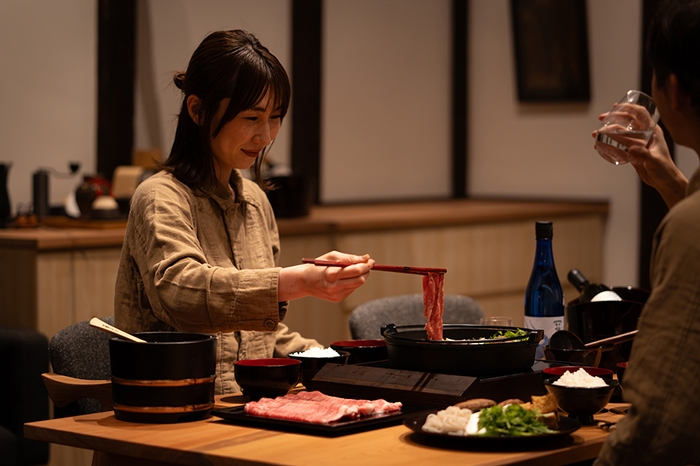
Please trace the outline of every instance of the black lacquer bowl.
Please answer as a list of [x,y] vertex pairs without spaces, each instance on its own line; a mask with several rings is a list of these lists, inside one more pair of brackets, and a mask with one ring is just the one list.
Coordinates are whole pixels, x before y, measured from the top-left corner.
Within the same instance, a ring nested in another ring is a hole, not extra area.
[[545,378],[552,378],[559,377],[566,372],[576,372],[580,369],[584,369],[588,374],[609,380],[613,380],[613,371],[608,369],[603,368],[573,365],[570,366],[551,366],[543,369],[542,371]]
[[320,357],[308,356],[298,353],[291,353],[288,358],[301,361],[300,376],[301,382],[305,387],[309,386],[312,379],[320,369],[328,363],[344,365],[346,364],[350,353],[343,351],[337,351],[338,356]]
[[347,364],[355,364],[386,360],[388,356],[386,340],[380,339],[358,339],[356,340],[349,340],[333,342],[330,347],[339,352],[344,351],[349,353]]
[[577,419],[584,425],[590,425],[595,423],[593,415],[601,411],[609,402],[615,390],[619,385],[619,381],[603,379],[607,385],[603,387],[571,387],[556,385],[553,384],[558,378],[551,378],[544,381],[545,388],[549,393],[553,395],[559,408],[568,414],[568,416]]
[[243,394],[254,400],[258,400],[263,397],[272,398],[285,395],[298,383],[300,372],[300,362],[289,358],[266,358],[260,359],[240,360],[234,363],[234,372],[236,380],[242,390]]
[[581,365],[597,367],[599,366],[603,352],[603,347],[587,348],[565,348],[555,349],[545,345],[544,350],[545,359],[552,361],[564,362],[577,365]]

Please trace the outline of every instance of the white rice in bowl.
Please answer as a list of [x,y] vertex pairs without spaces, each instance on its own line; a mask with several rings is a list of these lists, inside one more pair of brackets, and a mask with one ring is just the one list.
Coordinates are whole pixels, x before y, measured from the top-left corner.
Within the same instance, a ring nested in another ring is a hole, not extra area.
[[552,382],[552,385],[579,388],[593,388],[604,387],[608,385],[605,380],[600,377],[590,375],[584,368],[579,368],[576,372],[566,371],[556,381]]
[[290,353],[289,356],[294,357],[294,356],[309,357],[322,358],[337,357],[341,355],[335,350],[331,348],[313,347],[305,351],[299,352]]

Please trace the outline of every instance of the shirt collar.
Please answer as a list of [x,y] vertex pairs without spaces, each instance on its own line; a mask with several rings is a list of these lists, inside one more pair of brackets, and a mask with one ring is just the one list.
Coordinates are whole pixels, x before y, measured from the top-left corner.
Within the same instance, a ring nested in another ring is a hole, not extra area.
[[[239,169],[233,169],[229,181],[229,182],[235,194],[235,204],[246,204],[257,205],[258,203],[253,196],[249,195],[244,187],[243,177]],[[232,203],[232,199],[228,187],[220,183],[219,183],[214,193],[216,199],[221,205]]]

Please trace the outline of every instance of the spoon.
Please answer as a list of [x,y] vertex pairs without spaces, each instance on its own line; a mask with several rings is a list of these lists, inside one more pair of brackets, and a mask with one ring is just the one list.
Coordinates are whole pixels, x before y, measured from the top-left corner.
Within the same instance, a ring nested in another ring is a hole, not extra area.
[[609,345],[613,345],[619,343],[625,342],[633,339],[639,330],[634,330],[632,331],[616,335],[587,343],[584,346],[587,348],[592,348],[600,346]]
[[636,330],[594,341],[584,344],[578,336],[572,332],[565,330],[560,330],[555,332],[550,339],[549,346],[554,349],[577,349],[594,348],[606,345],[612,345],[623,342],[628,341],[633,339],[637,332]]
[[132,341],[140,343],[147,343],[147,341],[134,336],[115,327],[108,324],[97,317],[93,317],[89,322],[91,326],[99,329],[113,334]]

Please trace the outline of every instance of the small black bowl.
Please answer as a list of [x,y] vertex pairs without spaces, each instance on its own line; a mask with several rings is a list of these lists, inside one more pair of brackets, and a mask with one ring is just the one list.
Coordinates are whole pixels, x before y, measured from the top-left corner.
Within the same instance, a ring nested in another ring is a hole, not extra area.
[[544,348],[545,360],[556,361],[571,363],[573,365],[577,365],[597,367],[600,363],[603,347],[576,349],[554,349],[547,346]]
[[349,356],[349,353],[345,351],[337,351],[340,356],[322,357],[306,356],[299,353],[291,353],[289,356],[290,359],[301,361],[300,378],[303,385],[308,388],[311,381],[319,370],[328,363],[344,365],[346,364]]
[[593,416],[604,408],[610,400],[616,388],[619,387],[619,382],[615,380],[608,380],[604,379],[607,385],[604,387],[571,387],[556,385],[552,384],[559,378],[552,378],[544,380],[544,384],[547,391],[554,396],[557,406],[569,416],[577,419],[585,425],[589,425],[596,424]]
[[575,365],[570,366],[556,366],[548,367],[542,370],[543,374],[548,378],[559,377],[566,372],[575,372],[583,368],[588,374],[609,380],[613,380],[613,371],[609,369],[604,368]]
[[387,360],[388,356],[386,341],[382,339],[360,339],[356,340],[350,340],[333,342],[330,347],[338,352],[344,351],[349,353],[347,364],[356,364],[376,361]]
[[287,358],[265,358],[261,359],[239,360],[234,363],[234,373],[236,381],[242,390],[243,394],[254,400],[258,400],[263,397],[270,398],[286,395],[299,381],[300,369],[300,361]]

